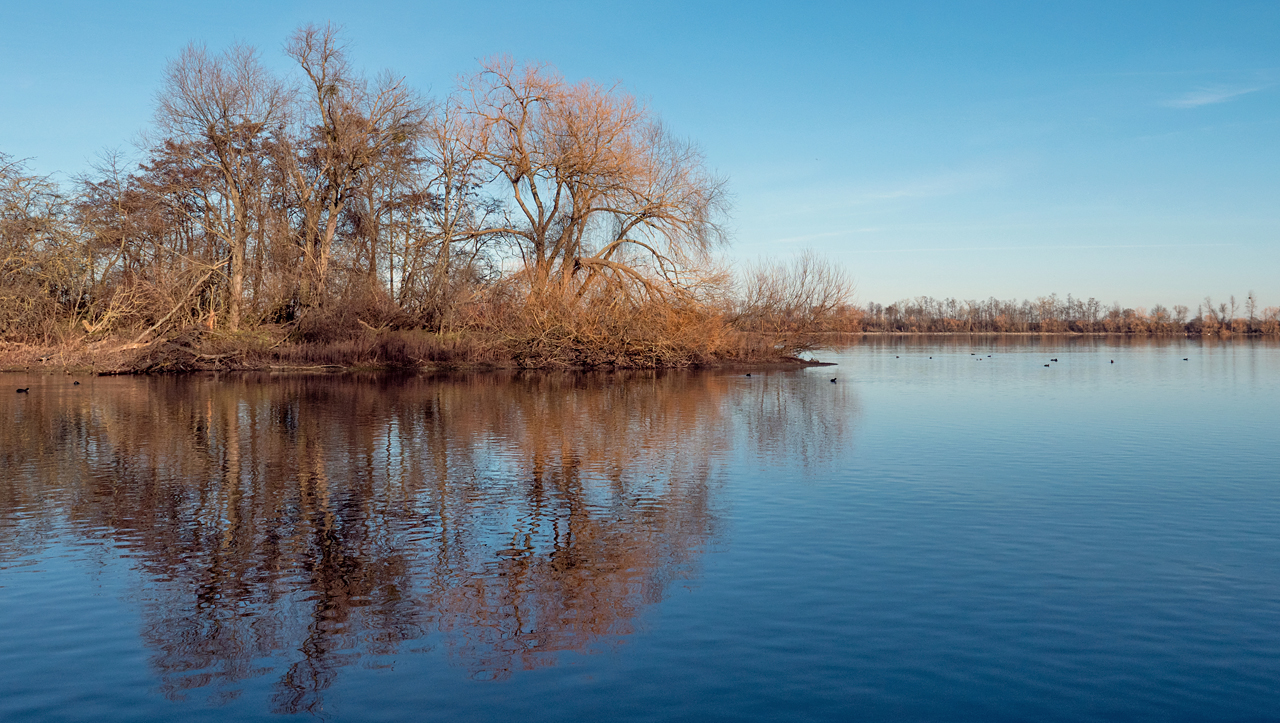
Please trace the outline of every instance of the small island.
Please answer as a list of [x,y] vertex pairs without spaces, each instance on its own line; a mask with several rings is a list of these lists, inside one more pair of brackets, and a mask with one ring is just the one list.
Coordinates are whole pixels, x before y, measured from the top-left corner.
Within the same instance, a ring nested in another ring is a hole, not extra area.
[[0,366],[19,370],[39,364],[109,373],[283,367],[388,367],[653,368],[745,363],[801,364],[798,354],[815,346],[813,334],[847,303],[851,286],[844,272],[816,255],[735,275],[717,253],[727,244],[725,180],[708,168],[698,148],[669,130],[644,103],[617,86],[568,81],[550,66],[492,57],[443,98],[426,97],[393,73],[370,78],[355,69],[334,26],[303,26],[284,45],[294,71],[286,77],[269,71],[254,48],[238,45],[216,53],[194,44],[169,63],[135,164],[114,153],[69,185],[30,172],[25,161],[0,154],[3,266],[0,294]]

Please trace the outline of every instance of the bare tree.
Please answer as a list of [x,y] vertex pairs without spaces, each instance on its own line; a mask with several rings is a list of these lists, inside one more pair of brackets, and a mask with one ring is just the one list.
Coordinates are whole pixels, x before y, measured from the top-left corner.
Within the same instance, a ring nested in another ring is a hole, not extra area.
[[420,196],[423,201],[423,211],[429,222],[427,232],[416,239],[406,238],[406,263],[401,304],[406,303],[408,294],[419,293],[422,313],[439,329],[443,324],[451,300],[447,298],[451,281],[474,282],[475,263],[489,241],[494,240],[495,234],[488,232],[500,210],[497,200],[481,194],[483,182],[481,157],[468,144],[471,136],[465,111],[456,97],[441,106],[425,126],[423,148],[431,173],[420,181]]
[[[743,328],[775,336],[786,353],[793,353],[813,348],[817,338],[814,333],[825,330],[824,325],[838,309],[847,304],[853,293],[853,284],[845,270],[830,260],[821,257],[812,251],[807,251],[789,261],[762,261],[747,271],[740,294],[742,301],[736,321]],[[896,316],[898,309],[890,306],[887,310],[891,318]]]
[[156,124],[171,143],[167,152],[182,155],[195,167],[210,171],[206,178],[213,185],[205,192],[201,220],[208,232],[223,241],[229,257],[227,304],[228,326],[235,331],[241,322],[246,251],[253,223],[251,208],[256,188],[263,180],[263,142],[274,129],[285,121],[291,98],[279,81],[260,65],[256,49],[239,44],[218,55],[210,55],[202,45],[190,45],[166,68],[165,85],[157,100]]
[[77,231],[70,221],[70,202],[51,177],[33,174],[27,171],[24,162],[0,152],[0,337],[11,335],[30,338],[46,334],[62,313],[79,308],[88,268]]
[[561,284],[576,280],[576,294],[583,295],[598,281],[624,293],[662,294],[681,289],[698,276],[697,267],[724,235],[718,219],[726,204],[723,181],[707,171],[698,149],[673,137],[638,100],[624,92],[589,81],[570,84],[548,65],[515,65],[508,57],[485,61],[481,72],[464,82],[460,92],[470,121],[470,146],[493,171],[493,179],[507,188],[507,215],[503,225],[486,230],[515,240],[532,290],[544,289],[554,279]]
[[1206,296],[1202,306],[1202,319],[1206,327],[1214,328],[1224,323],[1225,311],[1225,304],[1223,304],[1223,312],[1220,314],[1216,309],[1211,297]]
[[298,63],[305,76],[304,102],[300,119],[301,127],[280,160],[284,177],[289,180],[301,219],[299,236],[307,266],[303,289],[304,303],[314,304],[323,299],[330,272],[334,240],[343,211],[360,189],[364,174],[420,133],[427,108],[401,77],[383,73],[372,85],[352,69],[337,27],[308,25],[297,30],[286,46],[286,53]]

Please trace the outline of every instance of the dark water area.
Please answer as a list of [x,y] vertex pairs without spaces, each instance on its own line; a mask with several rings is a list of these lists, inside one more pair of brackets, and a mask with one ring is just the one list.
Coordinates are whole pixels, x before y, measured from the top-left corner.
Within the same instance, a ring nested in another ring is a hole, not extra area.
[[90,378],[10,374],[0,377],[0,721],[268,720],[286,716],[340,720],[1278,720],[1280,707],[1280,345],[1264,341],[881,337],[817,354],[837,367],[755,372],[497,373],[444,376],[214,376]]

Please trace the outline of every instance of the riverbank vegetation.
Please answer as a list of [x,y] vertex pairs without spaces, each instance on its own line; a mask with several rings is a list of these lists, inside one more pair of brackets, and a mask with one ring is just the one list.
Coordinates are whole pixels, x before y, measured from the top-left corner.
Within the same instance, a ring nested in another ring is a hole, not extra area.
[[[646,105],[617,86],[568,81],[550,66],[490,58],[444,98],[426,98],[393,73],[369,77],[356,70],[334,27],[300,28],[284,46],[294,71],[285,77],[267,70],[257,50],[239,45],[218,53],[193,44],[169,64],[136,163],[114,153],[68,186],[31,172],[23,161],[0,155],[0,335],[14,364],[20,351],[136,370],[216,365],[489,363],[522,366],[647,367],[783,359],[812,346],[810,336],[851,291],[846,275],[811,256],[789,267],[801,272],[822,268],[822,290],[786,285],[790,299],[739,284],[719,260],[728,203],[724,180],[711,172],[697,147],[670,131]],[[822,308],[802,310],[794,301],[811,296],[824,299]]]

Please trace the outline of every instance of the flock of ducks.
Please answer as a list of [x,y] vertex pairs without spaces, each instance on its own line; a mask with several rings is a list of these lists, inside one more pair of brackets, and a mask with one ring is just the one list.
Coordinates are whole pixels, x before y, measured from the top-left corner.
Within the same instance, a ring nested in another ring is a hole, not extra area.
[[[830,378],[830,383],[835,384],[838,382],[838,378]],[[1054,363],[1059,362],[1059,358],[1051,358],[1049,361]],[[752,373],[746,373],[744,377],[751,377]],[[1052,365],[1047,363],[1042,366],[1047,368]],[[970,353],[970,356],[978,356],[978,353]],[[1108,362],[1113,365],[1115,362],[1113,359]],[[992,354],[988,354],[985,358],[991,358]],[[979,357],[976,361],[982,361],[983,357]],[[1182,361],[1189,361],[1189,358],[1183,358]],[[895,359],[900,358],[900,355],[895,355]],[[931,355],[928,359],[934,359]]]
[[[1053,362],[1059,362],[1059,358],[1052,358],[1048,361]],[[970,353],[970,356],[977,356],[977,353]],[[1113,365],[1115,362],[1113,359],[1108,362]],[[1182,358],[1183,361],[1189,361],[1189,358]],[[1050,364],[1044,364],[1043,367],[1050,367]],[[992,355],[988,354],[985,358],[991,358]],[[900,355],[895,355],[895,358],[900,358]],[[931,355],[928,359],[934,359]],[[982,360],[981,356],[978,361]],[[834,378],[832,381],[835,382]]]
[[[17,388],[16,393],[24,394],[30,392],[30,386],[22,388]],[[72,386],[76,386],[80,385],[80,381],[73,381]]]

